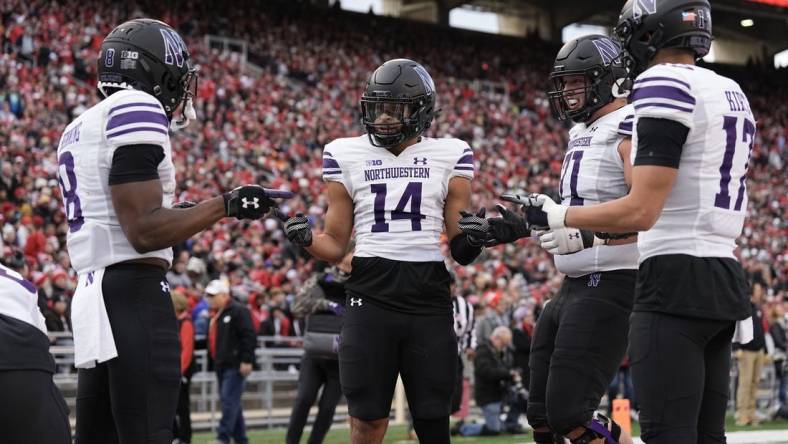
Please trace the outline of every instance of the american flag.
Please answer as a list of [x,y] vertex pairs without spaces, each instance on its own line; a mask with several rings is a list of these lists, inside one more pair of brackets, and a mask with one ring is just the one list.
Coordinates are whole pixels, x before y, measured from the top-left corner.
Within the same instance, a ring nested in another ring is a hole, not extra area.
[[697,14],[693,11],[689,11],[691,12],[683,12],[682,15],[682,21],[685,22],[693,22],[696,20]]

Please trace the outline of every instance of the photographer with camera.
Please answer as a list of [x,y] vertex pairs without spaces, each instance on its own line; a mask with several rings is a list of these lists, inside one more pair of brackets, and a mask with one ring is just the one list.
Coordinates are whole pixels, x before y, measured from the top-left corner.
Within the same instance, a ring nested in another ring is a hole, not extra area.
[[460,430],[461,436],[498,435],[504,430],[500,418],[504,401],[506,397],[506,387],[522,381],[517,371],[511,370],[506,358],[507,349],[512,341],[512,332],[507,326],[497,326],[489,336],[488,341],[481,342],[477,347],[474,362],[474,371],[475,379],[474,396],[477,404],[482,410],[484,417],[484,424],[464,424]]
[[301,361],[297,397],[293,407],[287,432],[286,444],[299,444],[311,407],[317,399],[318,392],[322,386],[322,393],[318,402],[318,411],[307,444],[321,444],[332,424],[335,410],[341,396],[337,347],[345,310],[345,284],[352,269],[351,262],[353,254],[352,248],[337,265],[311,277],[302,287],[292,311],[296,317],[306,317],[306,330],[304,336],[304,354]]

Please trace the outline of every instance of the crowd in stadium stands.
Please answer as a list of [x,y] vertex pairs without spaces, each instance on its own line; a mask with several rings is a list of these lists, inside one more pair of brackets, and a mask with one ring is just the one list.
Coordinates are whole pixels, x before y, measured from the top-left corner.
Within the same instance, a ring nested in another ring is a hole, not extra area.
[[[319,226],[326,205],[321,177],[322,145],[335,138],[361,134],[356,103],[370,70],[389,58],[408,57],[424,63],[436,81],[440,113],[429,134],[467,139],[477,155],[473,205],[492,208],[498,195],[507,190],[555,192],[567,138],[566,125],[551,118],[544,92],[546,76],[557,47],[535,40],[486,35],[333,10],[317,12],[297,2],[266,2],[249,15],[245,2],[217,12],[202,2],[184,3],[176,10],[88,0],[67,2],[0,0],[0,211],[1,247],[4,258],[21,249],[30,267],[30,279],[41,291],[43,305],[54,311],[55,301],[68,300],[76,281],[65,247],[66,224],[59,197],[56,150],[61,130],[69,120],[95,103],[95,59],[104,34],[127,18],[144,14],[161,18],[181,30],[201,68],[196,103],[199,122],[172,137],[178,185],[176,200],[201,200],[244,183],[264,183],[271,187],[292,189],[297,197],[282,204],[285,212],[303,211]],[[207,330],[207,309],[201,293],[209,279],[228,279],[234,296],[250,305],[256,329],[267,334],[296,335],[289,309],[299,285],[322,266],[287,242],[274,219],[246,222],[227,220],[178,247],[168,278],[172,289],[189,297],[198,336]],[[748,216],[738,252],[751,278],[765,286],[767,305],[783,304],[788,278],[786,255],[788,193],[784,172],[788,126],[788,85],[771,81],[775,74],[752,69],[743,83],[758,121],[758,134],[750,163]],[[522,240],[518,244],[488,249],[471,267],[452,266],[461,293],[480,306],[492,297],[502,294],[529,313],[524,322],[531,323],[542,302],[556,291],[561,279],[548,255],[532,241]],[[248,44],[249,60],[261,69],[244,67],[240,55],[209,48],[203,37],[208,34],[244,39]]]

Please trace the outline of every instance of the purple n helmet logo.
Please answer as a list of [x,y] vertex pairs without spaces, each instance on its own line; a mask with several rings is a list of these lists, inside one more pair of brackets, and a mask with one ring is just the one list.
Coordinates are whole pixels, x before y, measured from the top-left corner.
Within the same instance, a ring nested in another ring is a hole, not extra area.
[[609,65],[613,61],[619,58],[620,48],[615,42],[610,39],[605,38],[601,38],[593,41],[593,43],[598,51],[603,61],[604,65]]
[[170,65],[176,64],[178,68],[183,67],[184,59],[184,54],[187,53],[186,45],[182,39],[175,31],[168,29],[160,29],[163,39],[165,52],[164,63]]
[[639,20],[643,15],[655,14],[657,9],[656,4],[656,0],[634,0],[633,9],[633,15],[634,19]]

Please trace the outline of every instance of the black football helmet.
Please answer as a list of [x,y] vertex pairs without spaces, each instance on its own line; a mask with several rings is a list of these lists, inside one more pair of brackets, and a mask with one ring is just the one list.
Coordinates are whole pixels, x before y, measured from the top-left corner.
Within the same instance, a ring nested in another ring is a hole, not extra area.
[[621,42],[626,55],[626,59],[632,73],[636,76],[647,68],[649,62],[661,48],[681,48],[693,51],[698,59],[708,54],[713,39],[710,2],[706,0],[628,0],[622,10],[614,33]]
[[[629,91],[628,73],[621,56],[621,49],[618,43],[603,35],[588,35],[567,42],[558,52],[550,76],[554,88],[547,93],[554,116],[560,120],[570,119],[576,122],[587,122],[595,112],[618,97],[625,97]],[[569,85],[570,78],[583,78],[582,84]],[[579,108],[574,102],[581,93],[585,100]]]
[[421,135],[429,128],[435,114],[436,94],[434,83],[430,75],[420,64],[408,59],[395,59],[386,62],[374,71],[368,81],[360,102],[362,121],[372,146],[389,148],[395,147],[404,141]]
[[172,120],[174,112],[181,106],[183,115],[170,125],[175,129],[185,126],[189,120],[195,118],[191,100],[196,91],[198,67],[194,65],[184,41],[176,31],[164,22],[151,19],[135,19],[121,24],[108,34],[102,44],[98,59],[98,88],[103,96],[107,96],[117,89],[137,89],[151,94],[160,101],[168,117]]

